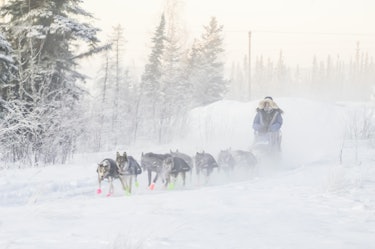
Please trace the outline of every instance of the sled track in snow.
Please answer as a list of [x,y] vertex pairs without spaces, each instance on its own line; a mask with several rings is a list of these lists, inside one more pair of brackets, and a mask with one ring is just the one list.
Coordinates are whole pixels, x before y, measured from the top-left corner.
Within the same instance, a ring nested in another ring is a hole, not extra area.
[[93,195],[95,189],[94,187],[96,182],[95,180],[86,178],[81,180],[76,181],[64,182],[54,182],[52,181],[40,183],[33,182],[3,185],[0,194],[0,205],[5,206],[13,206],[24,205],[48,201],[58,200],[64,198],[87,197]]
[[[65,181],[55,181],[51,180],[47,182],[39,182],[33,181],[24,183],[7,181],[1,185],[0,200],[0,206],[14,206],[29,205],[63,199],[70,198],[98,198],[105,197],[108,186],[107,182],[102,183],[103,192],[100,196],[95,193],[98,186],[96,177],[85,177],[87,178]],[[266,165],[257,165],[252,171],[244,174],[240,170],[228,175],[223,171],[215,173],[207,184],[201,183],[197,183],[195,172],[190,176],[187,177],[187,183],[185,187],[179,185],[174,189],[165,189],[160,183],[154,191],[150,191],[146,186],[146,182],[145,175],[140,175],[139,180],[139,187],[133,186],[133,191],[132,195],[145,195],[165,193],[169,191],[185,191],[194,190],[207,187],[211,187],[250,181],[254,182],[271,177],[280,177],[291,174],[294,174],[302,170],[308,165],[313,164],[313,162],[299,165],[290,165],[283,163],[265,166]],[[116,179],[115,183],[115,192],[113,197],[120,197],[125,196],[121,188],[120,184]]]

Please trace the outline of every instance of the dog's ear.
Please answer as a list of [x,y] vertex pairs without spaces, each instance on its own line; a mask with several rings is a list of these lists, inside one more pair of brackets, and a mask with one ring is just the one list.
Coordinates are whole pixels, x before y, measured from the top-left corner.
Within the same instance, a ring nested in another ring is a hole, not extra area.
[[123,154],[123,158],[124,156],[127,160],[127,153],[125,151]]

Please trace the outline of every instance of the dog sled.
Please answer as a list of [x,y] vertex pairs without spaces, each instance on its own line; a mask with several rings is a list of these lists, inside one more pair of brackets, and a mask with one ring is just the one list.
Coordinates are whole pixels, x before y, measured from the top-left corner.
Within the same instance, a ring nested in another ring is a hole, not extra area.
[[264,133],[256,132],[254,134],[254,141],[252,147],[252,151],[256,151],[256,154],[267,155],[276,155],[281,152],[281,142],[282,136],[281,131],[276,131],[278,132],[268,132]]

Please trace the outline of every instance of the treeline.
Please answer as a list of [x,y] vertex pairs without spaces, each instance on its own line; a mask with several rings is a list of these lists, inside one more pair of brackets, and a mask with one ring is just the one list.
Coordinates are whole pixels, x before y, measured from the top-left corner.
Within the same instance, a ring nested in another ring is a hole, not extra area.
[[[166,143],[177,137],[187,123],[186,114],[193,108],[209,104],[224,98],[244,100],[259,98],[269,95],[280,96],[317,96],[321,98],[366,99],[371,94],[370,87],[374,80],[374,61],[357,47],[353,62],[343,62],[340,58],[314,59],[311,68],[306,69],[300,68],[292,69],[287,66],[281,53],[277,62],[256,58],[249,88],[246,58],[242,64],[234,66],[229,81],[224,78],[225,54],[223,46],[223,26],[213,17],[203,26],[201,35],[190,42],[178,14],[178,1],[166,1],[165,11],[155,25],[148,57],[140,78],[133,77],[132,68],[124,64],[123,59],[126,54],[125,43],[126,33],[120,25],[114,28],[111,37],[105,42],[100,42],[97,37],[99,30],[89,23],[93,16],[80,7],[81,0],[13,0],[2,6],[0,14],[3,21],[0,27],[0,160],[26,166],[43,164],[64,163],[70,156],[79,151],[108,151],[139,143]],[[77,70],[83,59],[93,55],[97,56],[102,63],[97,76],[91,75],[95,82],[91,88],[86,86],[87,77]]]
[[305,97],[320,100],[345,101],[369,101],[374,94],[375,76],[375,63],[373,59],[367,52],[360,49],[359,43],[357,43],[357,47],[353,47],[353,55],[351,61],[345,61],[338,55],[334,57],[329,55],[327,58],[312,58],[310,67],[301,68],[300,66],[292,67],[286,65],[284,56],[281,50],[276,62],[262,56],[255,58],[255,61],[251,79],[251,89],[249,89],[248,70],[247,58],[243,64],[236,64],[232,66],[231,83],[231,89],[228,97],[233,99],[248,100],[250,93],[252,99],[260,98],[267,95],[287,96],[298,97]]
[[[184,123],[185,114],[192,108],[223,99],[228,87],[224,76],[222,27],[213,16],[203,28],[201,37],[194,40],[192,44],[187,44],[175,13],[176,3],[169,1],[151,38],[152,47],[140,81],[131,77],[131,71],[121,62],[124,55],[124,33],[121,26],[114,28],[113,34],[106,45],[100,45],[97,37],[98,29],[81,20],[88,20],[93,17],[78,5],[82,2],[75,0],[61,1],[57,0],[31,1],[13,0],[2,6],[1,15],[4,21],[1,26],[0,47],[0,68],[1,72],[0,93],[0,143],[1,161],[6,162],[19,162],[25,165],[36,165],[48,163],[63,163],[75,152],[85,150],[96,151],[113,149],[120,145],[126,145],[142,140],[154,142],[168,142]],[[83,84],[87,78],[77,70],[82,58],[99,53],[103,64],[94,89],[89,89]]]
[[152,35],[149,56],[140,79],[132,78],[132,72],[121,60],[125,54],[124,47],[126,34],[120,25],[114,28],[109,42],[114,45],[100,59],[103,63],[94,86],[95,92],[86,102],[91,103],[91,109],[87,111],[89,115],[90,125],[80,147],[93,151],[112,150],[118,147],[138,143],[167,143],[178,135],[186,124],[186,114],[193,108],[211,103],[223,99],[228,89],[228,81],[224,80],[223,41],[223,26],[218,24],[216,18],[212,17],[207,25],[203,26],[201,36],[188,43],[186,33],[182,28],[182,22],[177,14],[178,3],[169,0]]

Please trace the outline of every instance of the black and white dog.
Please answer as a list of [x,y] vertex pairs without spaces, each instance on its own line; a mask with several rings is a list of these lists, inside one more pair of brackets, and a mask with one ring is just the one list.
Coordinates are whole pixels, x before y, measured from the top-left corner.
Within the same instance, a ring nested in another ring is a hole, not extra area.
[[239,167],[249,168],[253,168],[258,162],[255,156],[251,151],[239,150],[229,150],[230,152],[233,156],[236,162],[236,166]]
[[233,150],[229,149],[223,150],[220,151],[218,157],[218,163],[220,167],[221,168],[229,172],[235,170],[235,168],[251,169],[252,168],[257,164],[257,160],[255,156],[252,152],[248,151],[240,150]]
[[135,181],[135,185],[138,186],[137,175],[141,174],[142,170],[140,166],[136,160],[131,156],[128,156],[126,152],[122,153],[124,154],[122,156],[118,151],[116,154],[116,162],[119,169],[119,171],[123,178],[125,182],[127,187],[126,191],[131,194],[132,188],[132,180],[134,177]]
[[170,150],[170,153],[172,156],[181,158],[189,165],[192,170],[194,165],[193,159],[192,157],[184,153],[180,152],[179,151],[179,150],[174,151]]
[[113,194],[114,190],[113,184],[113,180],[118,178],[121,182],[123,189],[126,191],[128,188],[125,181],[120,173],[119,168],[116,162],[112,159],[107,158],[102,161],[98,164],[97,170],[99,187],[98,186],[97,194],[102,194],[101,183],[104,179],[108,179],[109,183],[109,190],[107,194],[107,196],[111,196]]
[[[177,177],[180,173],[183,179],[183,184],[185,184],[185,173],[192,168],[181,158],[173,156],[170,154],[157,154],[150,152],[145,154],[142,153],[141,160],[142,169],[148,172],[148,185],[151,190],[153,190],[155,186],[156,180],[157,182],[159,176],[161,177],[164,184],[166,187],[171,181],[171,175],[175,181]],[[156,173],[155,177],[152,180],[152,172]]]
[[[192,180],[192,174],[194,165],[194,161],[192,157],[186,154],[181,152],[178,150],[174,151],[170,150],[170,153],[172,156],[181,158],[187,163],[190,168],[189,174],[190,180],[191,182]],[[182,177],[185,178],[185,177],[185,176]],[[185,183],[185,180],[185,179],[184,180]]]
[[217,160],[217,161],[220,166],[220,168],[227,172],[230,172],[234,170],[236,163],[236,161],[233,156],[230,152],[229,150],[221,150],[218,155]]
[[202,153],[197,152],[195,156],[195,166],[198,177],[200,176],[201,172],[205,174],[206,178],[206,182],[207,182],[209,177],[212,173],[214,169],[215,168],[219,168],[219,166],[217,162],[213,156],[209,153],[207,153],[203,151]]
[[[163,168],[164,164],[164,160],[168,158],[173,157],[169,154],[158,154],[150,152],[148,153],[142,153],[141,158],[141,166],[144,171],[147,171],[148,177],[148,187],[152,190],[154,189],[155,185],[156,182],[160,174],[161,175],[165,175],[165,171],[167,171]],[[152,177],[152,172],[156,173],[155,177],[151,181]]]
[[[176,156],[172,156],[164,160],[164,164],[163,166],[164,170],[164,174],[163,178],[165,185],[167,187],[170,183],[172,187],[175,183],[178,176],[179,175],[181,175],[184,187],[186,183],[186,172],[191,171],[191,168],[186,161],[182,158]],[[173,179],[170,178],[172,177]]]

